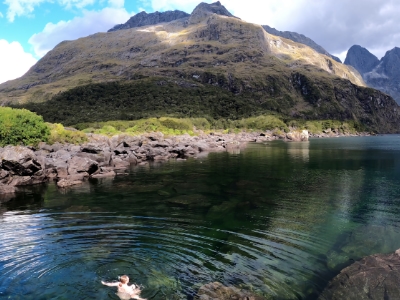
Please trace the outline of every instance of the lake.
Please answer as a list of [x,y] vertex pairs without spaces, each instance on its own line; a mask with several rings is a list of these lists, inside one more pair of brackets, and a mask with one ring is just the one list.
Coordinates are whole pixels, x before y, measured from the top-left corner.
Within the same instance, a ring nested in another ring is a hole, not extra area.
[[215,281],[249,290],[268,299],[316,299],[325,286],[341,269],[364,256],[376,253],[391,253],[400,247],[400,135],[369,137],[316,139],[303,143],[270,142],[262,144],[249,144],[247,148],[227,153],[214,153],[185,161],[171,161],[134,167],[125,175],[107,179],[92,180],[81,185],[62,190],[51,184],[24,188],[12,201],[0,205],[0,299],[118,299],[115,289],[101,285],[100,280],[115,281],[118,275],[127,274],[133,282],[143,285],[142,297],[150,299],[192,299],[201,285]]

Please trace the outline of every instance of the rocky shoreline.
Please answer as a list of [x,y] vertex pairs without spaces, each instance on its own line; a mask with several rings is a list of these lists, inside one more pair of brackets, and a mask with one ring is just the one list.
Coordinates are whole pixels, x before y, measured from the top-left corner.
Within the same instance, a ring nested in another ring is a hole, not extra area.
[[[227,151],[242,148],[249,142],[263,142],[281,139],[291,141],[307,141],[310,136],[307,130],[300,130],[287,133],[278,133],[271,131],[256,133],[243,132],[236,134],[213,133],[207,134],[201,133],[197,136],[181,135],[183,136],[166,137],[161,133],[150,133],[138,136],[122,135],[110,137],[92,134],[88,135],[89,141],[84,145],[62,144],[58,143],[51,145],[40,143],[37,147],[9,146],[0,149],[0,202],[8,201],[11,194],[15,193],[20,186],[34,185],[56,180],[58,187],[63,188],[81,183],[88,178],[99,178],[115,176],[126,171],[132,165],[143,165],[151,161],[165,161],[171,159],[183,160],[191,157],[195,157],[201,153]],[[316,135],[311,137],[324,137],[341,136],[333,132]]]

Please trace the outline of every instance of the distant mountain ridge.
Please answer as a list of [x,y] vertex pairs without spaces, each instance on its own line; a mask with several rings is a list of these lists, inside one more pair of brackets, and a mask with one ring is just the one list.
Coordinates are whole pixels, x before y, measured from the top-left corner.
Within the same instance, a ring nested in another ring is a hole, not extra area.
[[190,16],[167,22],[156,23],[166,19],[158,15],[141,14],[142,19],[133,19],[131,26],[140,26],[103,33],[99,33],[75,40],[62,42],[44,56],[21,78],[0,84],[0,105],[23,107],[42,115],[46,121],[73,125],[78,123],[114,120],[132,120],[151,117],[169,116],[178,117],[206,117],[216,120],[237,119],[263,115],[278,115],[287,120],[338,120],[355,124],[359,128],[384,133],[398,132],[400,127],[400,111],[392,98],[376,90],[366,87],[360,75],[355,69],[337,62],[305,45],[267,33],[260,25],[246,22],[230,14],[219,2],[210,4],[200,3]]
[[319,45],[311,39],[302,34],[296,33],[297,32],[284,31],[280,31],[267,25],[262,25],[262,26],[268,33],[288,39],[292,40],[296,42],[304,44],[312,48],[318,52],[332,58],[336,61],[340,63],[342,63],[342,61],[337,57],[332,55],[321,46]]
[[174,11],[158,12],[151,13],[149,14],[144,11],[137,14],[131,17],[126,23],[117,25],[108,31],[109,32],[120,30],[133,28],[159,24],[160,23],[169,22],[191,16],[183,11],[175,10]]
[[365,82],[370,86],[383,92],[388,94],[394,98],[399,105],[400,103],[400,48],[396,47],[391,50],[386,52],[385,56],[380,60],[366,49],[358,45],[354,45],[348,51],[346,59],[344,63],[355,68],[362,76]]

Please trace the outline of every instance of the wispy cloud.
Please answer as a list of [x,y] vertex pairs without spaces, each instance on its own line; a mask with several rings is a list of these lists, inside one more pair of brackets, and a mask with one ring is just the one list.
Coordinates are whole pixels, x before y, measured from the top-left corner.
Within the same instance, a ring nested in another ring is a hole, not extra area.
[[114,25],[126,22],[129,19],[130,15],[124,8],[105,8],[100,11],[84,11],[83,16],[81,17],[75,17],[74,19],[66,21],[60,21],[56,24],[52,23],[48,23],[43,30],[44,31],[34,34],[29,40],[29,42],[33,47],[36,56],[40,58],[62,41],[67,40],[73,40],[85,36],[99,32],[104,32],[112,28]]
[[[57,3],[63,7],[68,9],[75,8],[82,9],[90,5],[92,5],[98,0],[54,0],[56,1],[50,0],[4,0],[4,4],[8,7],[7,14],[7,18],[10,22],[14,22],[15,18],[18,17],[25,16],[33,14],[35,8],[45,3]],[[122,2],[117,0],[110,0],[113,2]]]

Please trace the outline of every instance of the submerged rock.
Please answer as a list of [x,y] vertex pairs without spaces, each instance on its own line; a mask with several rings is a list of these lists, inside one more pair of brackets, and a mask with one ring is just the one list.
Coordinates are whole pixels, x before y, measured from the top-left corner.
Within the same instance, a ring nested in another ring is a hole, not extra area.
[[71,180],[65,179],[61,179],[61,180],[57,182],[57,186],[61,188],[63,188],[75,185],[82,184],[82,181],[78,180]]
[[199,290],[196,298],[200,300],[229,300],[233,299],[240,300],[265,300],[266,298],[256,295],[250,293],[250,292],[239,289],[231,286],[229,287],[225,286],[218,282],[214,282],[202,286]]
[[334,278],[328,285],[320,296],[319,300],[365,300],[400,299],[400,249],[391,254],[377,254],[366,257],[354,263],[341,271],[339,275]]
[[348,262],[353,262],[371,254],[372,253],[387,253],[398,247],[398,242],[400,238],[400,233],[395,226],[387,226],[369,225],[367,226],[363,226],[352,231],[341,234],[332,250],[327,253],[327,266],[333,271],[339,271],[350,264]]

